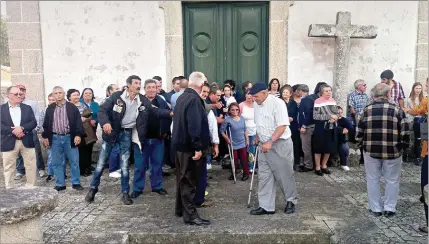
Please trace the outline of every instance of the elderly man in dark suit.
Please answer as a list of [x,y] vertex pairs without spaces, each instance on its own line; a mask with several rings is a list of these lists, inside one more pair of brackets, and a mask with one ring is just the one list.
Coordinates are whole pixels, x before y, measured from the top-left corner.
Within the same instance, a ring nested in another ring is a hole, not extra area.
[[1,106],[1,140],[0,151],[3,152],[3,163],[5,182],[6,188],[14,188],[15,186],[14,176],[16,172],[16,159],[19,153],[21,154],[24,159],[24,166],[26,170],[27,186],[31,187],[35,185],[36,181],[36,174],[37,170],[35,156],[35,144],[33,138],[33,130],[37,127],[37,122],[31,106],[22,103],[23,94],[18,87],[9,87],[7,90],[9,101]]

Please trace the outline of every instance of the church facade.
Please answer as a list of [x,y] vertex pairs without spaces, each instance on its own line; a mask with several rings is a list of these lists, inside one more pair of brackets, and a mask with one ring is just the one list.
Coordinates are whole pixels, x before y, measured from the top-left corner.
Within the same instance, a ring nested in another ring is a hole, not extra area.
[[128,75],[137,74],[143,79],[158,75],[164,79],[164,89],[170,89],[172,76],[188,75],[195,70],[203,71],[211,82],[222,82],[226,79],[233,79],[239,83],[249,80],[253,82],[267,82],[272,78],[277,78],[284,84],[307,83],[312,90],[317,82],[324,81],[332,84],[334,65],[334,38],[308,37],[309,24],[335,24],[336,13],[340,11],[350,12],[352,25],[373,25],[377,27],[377,37],[373,39],[351,39],[350,57],[347,84],[350,90],[355,79],[365,79],[370,86],[378,82],[381,71],[391,69],[395,74],[395,79],[401,82],[407,94],[415,81],[423,82],[428,74],[428,1],[390,1],[321,1],[220,2],[140,1],[115,2],[111,1],[69,1],[7,1],[7,8],[12,84],[22,83],[28,86],[29,97],[44,103],[47,95],[56,84],[66,89],[92,87],[97,97],[103,97],[105,88],[112,83],[123,85]]

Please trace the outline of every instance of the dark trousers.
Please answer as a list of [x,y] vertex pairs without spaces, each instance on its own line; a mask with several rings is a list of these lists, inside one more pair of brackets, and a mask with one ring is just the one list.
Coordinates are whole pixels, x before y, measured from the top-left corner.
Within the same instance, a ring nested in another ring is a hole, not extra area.
[[420,157],[422,148],[421,147],[420,123],[418,123],[418,120],[421,118],[414,118],[413,128],[414,136],[414,155],[416,159],[419,159]]
[[85,172],[91,172],[92,155],[94,143],[89,143],[91,144],[84,144],[78,147],[79,151],[79,163],[80,173],[82,174]]
[[[423,198],[425,199],[424,188],[424,186],[428,184],[428,156],[426,155],[423,161],[422,167],[421,170],[421,189]],[[424,208],[426,220],[426,221],[428,225],[428,207],[427,203],[424,203]]]
[[[239,159],[243,170],[243,176],[249,176],[249,166],[248,164],[247,151],[245,146],[244,148],[233,150],[234,158],[234,164],[236,169],[238,168],[239,164]],[[231,172],[232,174],[232,171]]]
[[348,142],[344,142],[346,143],[339,143],[338,154],[339,154],[340,162],[341,166],[348,166],[349,147],[349,146]]
[[[201,205],[205,200],[205,193],[207,186],[207,157],[204,157],[203,164],[201,167],[201,172],[197,174],[196,190],[194,199],[194,203],[197,205]],[[211,160],[211,158],[209,155],[208,158],[209,156]]]
[[301,140],[300,133],[300,131],[296,130],[298,131],[293,131],[292,134],[293,149],[294,155],[294,165],[300,165],[300,160],[301,156],[303,156]]
[[221,134],[219,134],[219,147],[218,145],[219,150],[219,154],[217,158],[216,159],[218,162],[223,159],[226,154],[229,154],[228,149],[228,148],[227,144],[225,140]]
[[184,221],[189,221],[199,217],[196,207],[194,203],[194,199],[196,190],[197,180],[198,175],[201,175],[202,170],[203,166],[206,167],[205,162],[205,157],[201,157],[199,160],[195,161],[191,158],[194,156],[194,152],[181,152],[177,151],[175,159],[176,159],[176,201],[175,212],[179,215],[183,215]]
[[170,160],[175,158],[170,155],[171,153],[171,137],[169,134],[164,140],[164,148],[165,148],[164,152],[165,154],[163,158],[163,165],[167,165],[174,169],[175,166],[175,161]]

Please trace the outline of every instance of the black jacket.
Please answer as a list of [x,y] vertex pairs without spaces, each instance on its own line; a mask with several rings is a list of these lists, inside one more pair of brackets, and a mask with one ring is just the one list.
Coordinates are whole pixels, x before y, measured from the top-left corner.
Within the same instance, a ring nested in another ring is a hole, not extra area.
[[[110,143],[115,143],[121,129],[121,122],[125,114],[126,108],[127,110],[125,101],[121,97],[124,91],[118,91],[113,94],[101,105],[98,113],[98,117],[101,127],[108,123],[110,123],[112,127],[112,132],[108,135],[103,130],[102,136],[103,140]],[[165,109],[156,108],[152,107],[151,103],[146,97],[139,93],[140,102],[142,103],[138,107],[138,114],[136,122],[136,125],[139,136],[139,139],[142,144],[144,143],[146,136],[149,116],[154,116],[158,118],[170,118],[170,114],[171,110]],[[119,103],[122,107],[121,113],[113,111],[113,107]]]
[[184,152],[201,151],[209,148],[210,142],[210,135],[207,114],[205,113],[204,102],[196,92],[192,89],[186,88],[183,94],[178,98],[176,106],[174,110],[172,143],[177,151]]
[[313,117],[314,101],[319,97],[316,93],[311,95],[307,96],[302,99],[299,108],[298,116],[299,120],[299,126],[302,127],[303,125],[307,126],[312,125],[315,123]]
[[[1,104],[1,143],[0,147],[2,152],[12,151],[15,147],[16,137],[12,133],[14,125],[10,114],[9,107],[9,103]],[[21,138],[23,145],[27,148],[34,148],[35,146],[33,138],[33,129],[35,129],[37,125],[37,122],[33,111],[31,106],[22,103],[20,104],[21,112],[21,121],[20,126],[24,127],[24,137]]]
[[[71,146],[72,148],[76,147],[74,141],[75,136],[79,136],[83,141],[85,134],[80,113],[77,107],[71,103],[67,102],[65,103],[69,124],[70,130],[70,134]],[[47,107],[44,120],[43,127],[42,138],[49,138],[49,144],[52,145],[54,115],[54,111],[56,107],[56,103],[52,103]]]

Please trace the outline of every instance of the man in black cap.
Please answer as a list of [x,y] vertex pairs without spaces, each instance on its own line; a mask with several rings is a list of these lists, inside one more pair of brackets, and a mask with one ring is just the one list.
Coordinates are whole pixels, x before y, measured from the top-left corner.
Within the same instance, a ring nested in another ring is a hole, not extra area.
[[257,83],[249,90],[248,94],[252,95],[255,102],[254,106],[256,131],[255,143],[259,143],[258,162],[259,166],[258,175],[259,182],[258,187],[258,194],[259,208],[252,210],[249,214],[254,215],[275,214],[276,183],[278,183],[284,196],[286,204],[284,212],[290,214],[295,212],[295,205],[297,202],[297,195],[295,178],[295,174],[293,168],[294,161],[293,146],[291,135],[290,125],[287,108],[282,100],[268,93],[267,86],[263,83]]
[[401,84],[393,79],[394,75],[392,71],[390,70],[386,70],[381,73],[380,77],[381,79],[381,83],[385,83],[391,87],[391,101],[395,103],[396,105],[400,106],[401,109],[404,109],[404,103],[405,95]]

